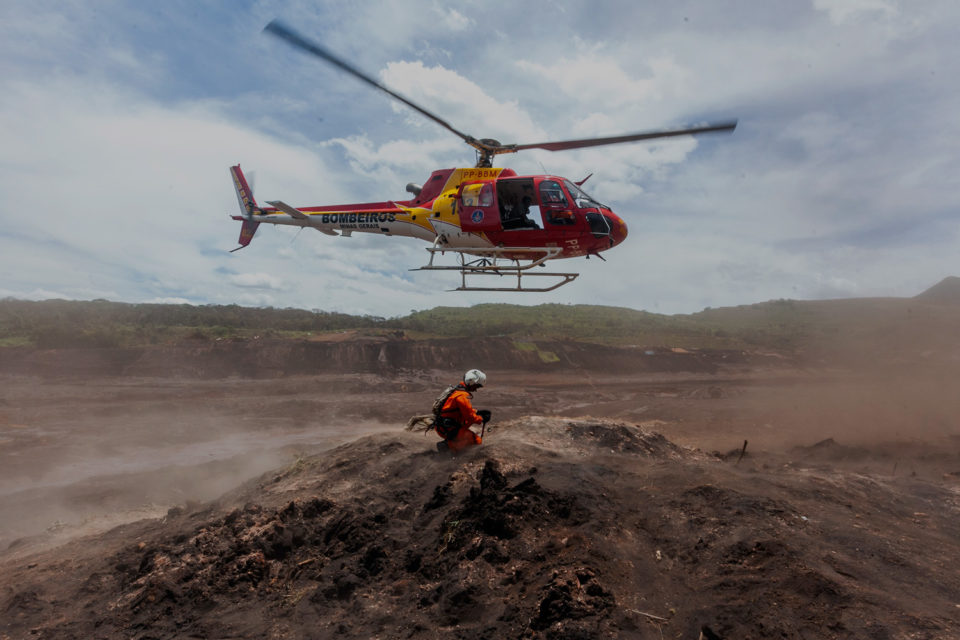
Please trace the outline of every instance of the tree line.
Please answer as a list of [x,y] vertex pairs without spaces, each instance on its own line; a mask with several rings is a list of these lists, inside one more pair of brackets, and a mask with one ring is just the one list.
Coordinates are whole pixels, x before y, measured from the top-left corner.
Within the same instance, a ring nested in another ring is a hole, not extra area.
[[393,318],[294,308],[244,307],[237,305],[202,305],[53,300],[27,301],[8,298],[0,300],[0,347],[25,346],[44,348],[90,347],[95,348],[177,343],[186,340],[249,339],[254,337],[303,338],[320,333],[349,330],[396,336],[403,334],[415,338],[520,336],[533,339],[566,339],[650,346],[678,346],[700,348],[739,348],[747,346],[791,348],[810,331],[810,316],[793,301],[779,301],[723,310],[708,310],[695,314],[670,316],[624,308],[589,305],[551,304],[528,306],[505,304],[482,304],[471,307],[439,307]]

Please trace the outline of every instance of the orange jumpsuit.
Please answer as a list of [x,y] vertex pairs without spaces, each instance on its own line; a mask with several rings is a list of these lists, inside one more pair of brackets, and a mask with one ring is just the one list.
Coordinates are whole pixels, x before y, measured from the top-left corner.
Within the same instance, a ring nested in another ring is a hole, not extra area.
[[472,432],[468,427],[474,424],[482,423],[483,419],[473,408],[471,402],[472,395],[465,390],[459,388],[452,393],[444,404],[440,414],[442,418],[449,418],[454,420],[461,426],[452,437],[446,439],[448,448],[455,454],[468,447],[481,444],[482,440],[480,436]]

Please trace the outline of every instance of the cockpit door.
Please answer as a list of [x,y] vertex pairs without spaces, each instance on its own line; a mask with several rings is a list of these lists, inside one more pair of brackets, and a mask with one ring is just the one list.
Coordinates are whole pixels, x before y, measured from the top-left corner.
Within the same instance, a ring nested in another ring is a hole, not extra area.
[[497,204],[494,183],[489,182],[481,183],[468,183],[461,186],[459,197],[459,204],[458,208],[462,230],[469,232],[475,232],[496,231],[501,229],[499,210]]

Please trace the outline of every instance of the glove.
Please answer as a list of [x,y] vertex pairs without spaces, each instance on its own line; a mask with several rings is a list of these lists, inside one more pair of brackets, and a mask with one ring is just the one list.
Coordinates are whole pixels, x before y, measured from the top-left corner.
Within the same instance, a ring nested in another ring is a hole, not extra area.
[[491,411],[487,410],[477,410],[477,414],[481,416],[484,424],[488,423],[491,419],[492,415]]

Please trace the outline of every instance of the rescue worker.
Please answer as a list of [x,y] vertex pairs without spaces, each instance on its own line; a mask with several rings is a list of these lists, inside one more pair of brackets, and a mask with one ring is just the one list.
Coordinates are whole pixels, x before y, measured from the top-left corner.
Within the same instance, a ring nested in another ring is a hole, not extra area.
[[473,369],[466,372],[463,379],[445,401],[440,412],[440,417],[436,425],[436,432],[445,440],[436,444],[440,453],[448,451],[455,455],[464,449],[482,443],[481,427],[473,425],[484,425],[490,420],[490,411],[475,411],[471,403],[472,393],[483,386],[487,380],[485,374],[477,369]]

